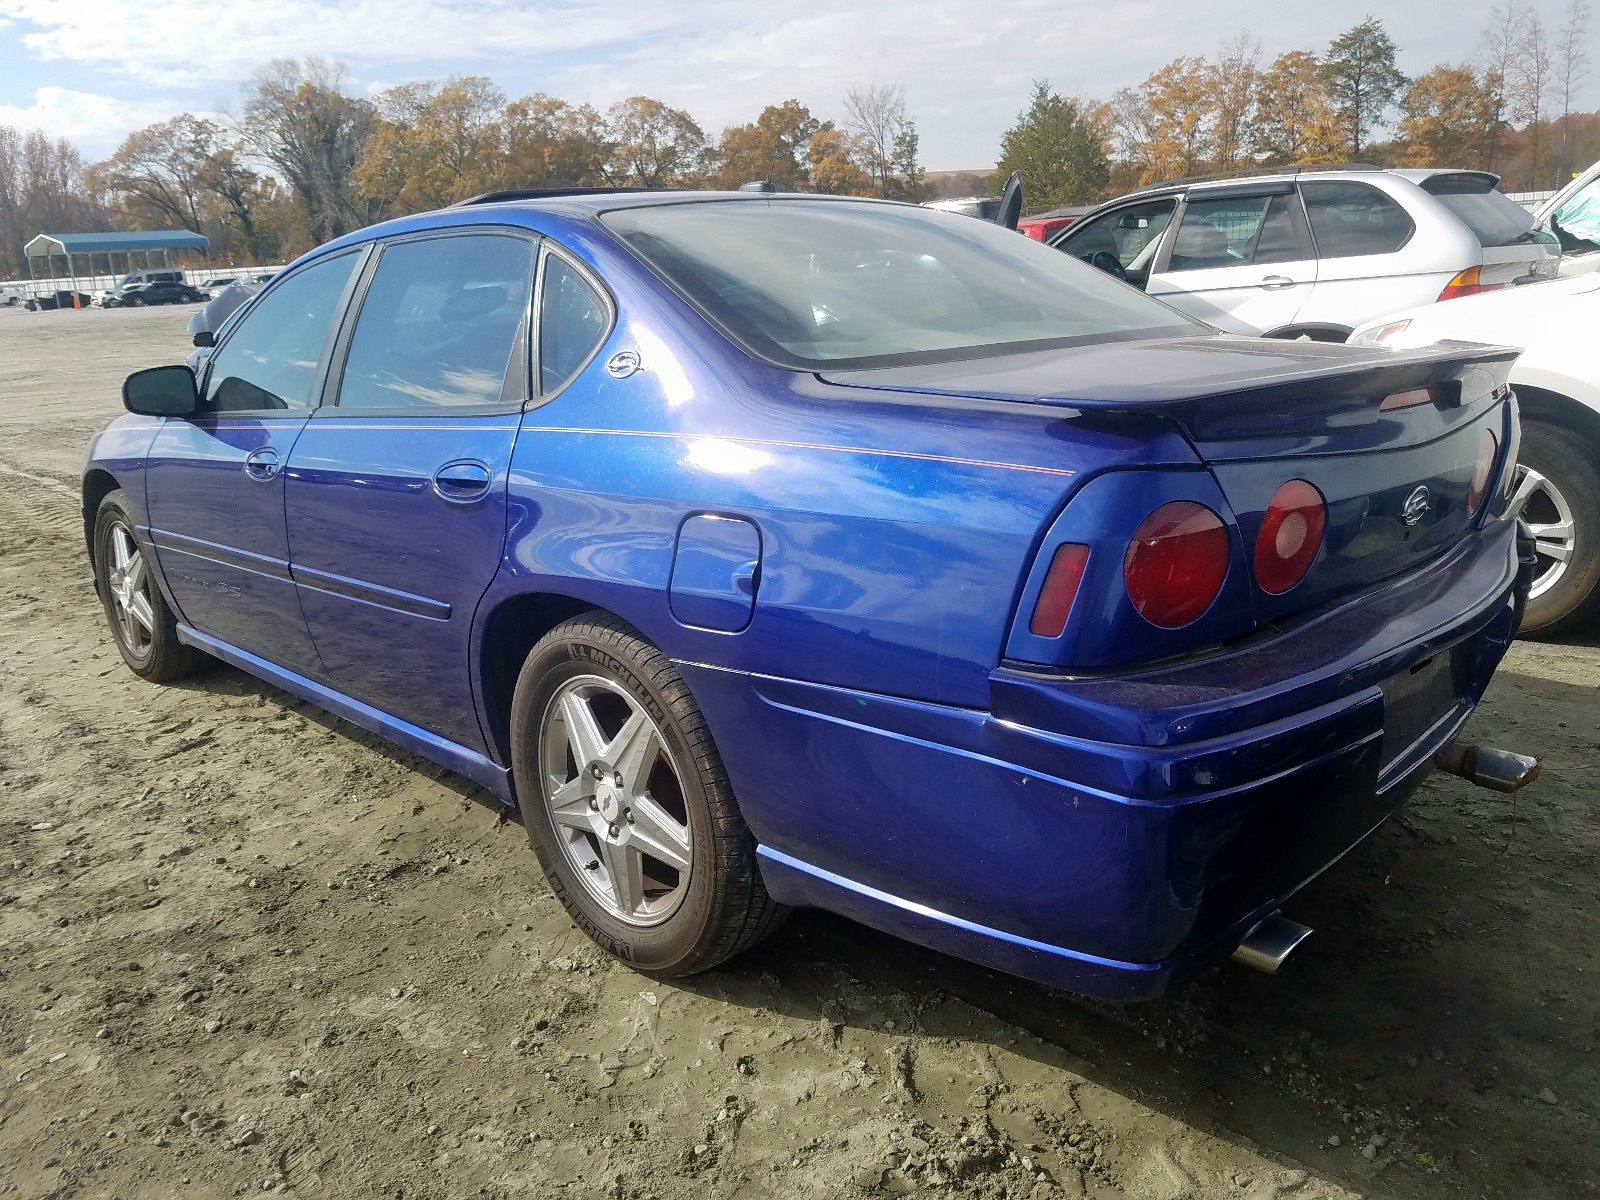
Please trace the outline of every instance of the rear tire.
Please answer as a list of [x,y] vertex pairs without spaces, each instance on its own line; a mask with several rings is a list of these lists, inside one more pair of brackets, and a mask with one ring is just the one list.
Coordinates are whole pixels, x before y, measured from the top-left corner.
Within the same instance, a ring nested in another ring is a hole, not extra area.
[[555,894],[577,925],[605,950],[642,972],[666,979],[706,971],[754,945],[777,927],[787,910],[767,894],[757,865],[755,840],[742,817],[706,723],[684,681],[667,658],[619,618],[593,611],[558,625],[531,650],[516,682],[511,719],[513,769],[527,834]]
[[1521,630],[1524,635],[1552,636],[1580,627],[1600,609],[1600,453],[1584,436],[1561,426],[1525,420],[1520,454],[1518,494],[1526,500],[1521,512],[1534,531],[1540,550],[1535,579]]
[[201,661],[201,653],[177,640],[175,617],[155,580],[152,567],[134,533],[134,523],[123,492],[115,489],[104,497],[97,512],[94,534],[94,563],[96,584],[117,648],[132,672],[152,683],[169,683],[192,673]]

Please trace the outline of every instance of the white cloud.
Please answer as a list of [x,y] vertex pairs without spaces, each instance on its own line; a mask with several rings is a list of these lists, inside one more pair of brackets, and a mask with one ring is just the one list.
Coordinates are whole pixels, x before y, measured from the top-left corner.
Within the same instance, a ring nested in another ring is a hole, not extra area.
[[40,129],[50,136],[68,138],[92,157],[115,146],[128,131],[172,116],[183,107],[174,101],[131,102],[119,98],[53,86],[37,88],[31,105],[0,104],[0,125],[9,125],[25,130]]

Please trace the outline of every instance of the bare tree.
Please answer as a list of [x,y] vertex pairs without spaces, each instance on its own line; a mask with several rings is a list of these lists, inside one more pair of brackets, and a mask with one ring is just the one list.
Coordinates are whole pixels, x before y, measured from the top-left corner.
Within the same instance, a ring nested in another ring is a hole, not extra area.
[[904,89],[899,85],[871,85],[852,88],[847,92],[844,103],[848,128],[862,136],[870,148],[873,174],[878,183],[880,195],[888,196],[892,190],[897,142],[910,123],[907,113]]
[[1542,138],[1541,118],[1544,114],[1544,103],[1551,86],[1553,64],[1542,21],[1537,12],[1530,11],[1525,21],[1511,84],[1512,115],[1528,130],[1530,157],[1530,181],[1537,187],[1545,177],[1541,174]]
[[245,144],[286,182],[304,210],[313,243],[330,240],[366,223],[371,218],[356,189],[354,174],[376,117],[372,104],[345,94],[347,72],[343,66],[313,56],[302,60],[277,58],[261,69],[244,87],[245,104],[240,126]]
[[1553,72],[1552,99],[1560,103],[1561,143],[1557,176],[1559,183],[1563,184],[1570,178],[1574,165],[1572,161],[1570,121],[1575,97],[1581,90],[1589,69],[1587,46],[1589,34],[1590,10],[1587,0],[1569,0],[1563,23],[1557,33],[1553,49]]
[[1232,170],[1246,157],[1245,142],[1251,125],[1262,43],[1245,33],[1240,33],[1222,44],[1215,60],[1207,65],[1207,84],[1214,110],[1211,135],[1213,165],[1219,170]]
[[1499,157],[1499,131],[1507,121],[1512,104],[1509,94],[1518,75],[1518,65],[1529,11],[1520,0],[1505,0],[1504,4],[1493,5],[1479,40],[1479,61],[1486,82],[1491,90],[1491,121],[1496,134],[1490,140],[1490,169],[1497,169]]

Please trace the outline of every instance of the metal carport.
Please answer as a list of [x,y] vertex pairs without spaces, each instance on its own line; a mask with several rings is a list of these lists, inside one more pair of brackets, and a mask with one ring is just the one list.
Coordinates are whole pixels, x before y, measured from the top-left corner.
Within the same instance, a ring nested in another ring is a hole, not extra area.
[[[162,230],[65,234],[42,233],[26,243],[24,250],[28,259],[30,280],[70,281],[74,290],[78,290],[78,279],[96,277],[95,255],[106,255],[107,274],[125,274],[135,269],[132,261],[134,254],[142,254],[144,268],[171,266],[171,253],[180,250],[208,250],[209,240],[204,235],[186,230]],[[119,254],[124,255],[125,265],[121,272],[115,267],[115,256]],[[54,267],[58,261],[64,261],[65,271],[58,273]],[[161,263],[152,263],[152,253],[160,253]],[[38,260],[44,260],[44,271],[37,268]],[[79,265],[86,265],[87,269],[80,272]]]

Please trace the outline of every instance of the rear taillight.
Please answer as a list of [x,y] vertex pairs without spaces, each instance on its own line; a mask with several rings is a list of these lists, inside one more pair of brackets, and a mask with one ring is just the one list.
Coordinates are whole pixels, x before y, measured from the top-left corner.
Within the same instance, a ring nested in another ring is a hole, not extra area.
[[1500,284],[1486,284],[1481,282],[1481,269],[1475,266],[1460,272],[1452,278],[1438,296],[1438,301],[1464,297],[1499,290],[1506,285]]
[[1183,627],[1201,616],[1216,598],[1227,572],[1229,559],[1229,532],[1220,517],[1206,506],[1190,501],[1172,501],[1157,508],[1137,527],[1124,557],[1124,581],[1133,608],[1150,623],[1166,629]]
[[1057,548],[1035,604],[1029,625],[1030,632],[1035,636],[1049,638],[1058,637],[1063,631],[1082,579],[1089,552],[1088,546],[1078,544],[1063,544]]
[[1272,595],[1284,594],[1300,582],[1316,557],[1321,545],[1326,523],[1325,501],[1319,491],[1305,480],[1289,480],[1277,489],[1269,504],[1255,544],[1254,564],[1257,581],[1263,590]]
[[1498,447],[1497,441],[1492,432],[1486,429],[1481,434],[1468,491],[1468,509],[1471,516],[1476,517],[1480,512],[1487,495]]

